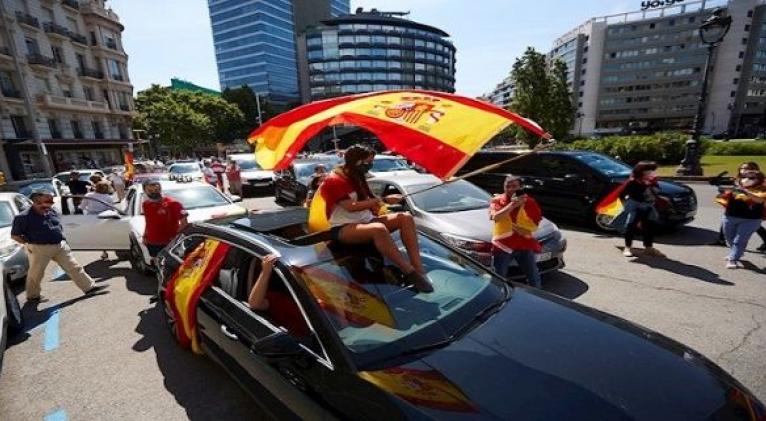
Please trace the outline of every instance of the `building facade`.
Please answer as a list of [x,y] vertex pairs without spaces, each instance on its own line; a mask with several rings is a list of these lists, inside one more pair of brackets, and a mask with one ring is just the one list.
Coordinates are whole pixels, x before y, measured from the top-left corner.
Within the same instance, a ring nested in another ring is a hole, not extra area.
[[505,109],[510,109],[515,93],[515,81],[510,73],[503,81],[498,84],[492,92],[486,94],[479,99],[496,105]]
[[221,89],[236,88],[247,85],[259,94],[268,95],[270,100],[282,104],[298,100],[299,96],[298,76],[295,38],[297,33],[319,21],[350,13],[350,0],[272,0],[268,1],[242,0],[208,0],[208,4]]
[[105,7],[104,0],[11,0],[0,3],[0,138],[2,142],[0,169],[12,180],[46,175],[47,171],[59,171],[90,166],[101,167],[123,163],[122,149],[133,142],[131,122],[134,115],[133,89],[127,71],[128,57],[122,47],[121,34],[124,29],[116,13]]
[[455,76],[455,56],[456,50],[447,33],[437,28],[402,18],[406,14],[381,12],[374,10],[365,12],[360,9],[356,14],[323,21],[321,25],[310,28],[298,37],[301,98],[303,102],[343,95],[384,90],[421,89],[454,93]]
[[594,18],[558,38],[548,55],[551,60],[563,60],[569,67],[568,77],[576,110],[573,134],[582,135],[692,129],[698,106],[707,54],[707,46],[700,38],[698,28],[715,8],[723,7],[733,21],[730,31],[714,55],[703,130],[710,134],[751,137],[766,129],[766,94],[764,90],[766,63],[766,0],[705,0],[680,2],[666,7]]

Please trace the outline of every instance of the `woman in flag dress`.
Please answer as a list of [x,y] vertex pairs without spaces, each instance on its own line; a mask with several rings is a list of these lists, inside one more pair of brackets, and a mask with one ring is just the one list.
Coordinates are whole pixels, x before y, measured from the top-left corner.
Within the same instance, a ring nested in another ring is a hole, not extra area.
[[[367,183],[366,176],[371,167],[375,154],[373,150],[364,146],[356,145],[349,148],[344,155],[344,164],[335,169],[325,178],[319,191],[326,205],[326,212],[330,225],[331,239],[346,244],[353,245],[373,243],[381,254],[395,264],[403,273],[405,282],[412,285],[420,292],[428,293],[434,291],[431,283],[427,280],[421,258],[414,220],[409,213],[394,213],[378,216],[381,209],[386,204],[400,203],[403,198],[399,195],[391,195],[382,199],[373,195]],[[402,240],[409,258],[405,258],[400,252],[391,235],[396,230],[400,231]]]

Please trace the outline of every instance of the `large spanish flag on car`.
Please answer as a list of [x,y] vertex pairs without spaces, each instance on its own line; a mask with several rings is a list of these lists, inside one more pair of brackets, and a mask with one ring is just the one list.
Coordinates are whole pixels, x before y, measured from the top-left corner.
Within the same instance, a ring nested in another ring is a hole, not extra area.
[[213,282],[217,276],[229,248],[228,244],[213,240],[206,240],[200,244],[190,253],[185,257],[183,262],[173,275],[165,291],[165,300],[173,313],[176,324],[175,328],[178,341],[183,347],[191,347],[194,353],[202,354],[198,341],[196,323],[196,312],[197,304],[201,295]]
[[250,134],[248,141],[256,145],[256,159],[263,168],[279,170],[285,169],[309,140],[328,126],[346,124],[361,127],[375,134],[388,149],[405,157],[439,177],[445,179],[453,175],[471,156],[503,129],[515,123],[534,135],[544,138],[551,138],[539,125],[514,113],[485,102],[462,96],[439,92],[413,90],[409,91],[386,91],[354,95],[314,102],[276,116]]

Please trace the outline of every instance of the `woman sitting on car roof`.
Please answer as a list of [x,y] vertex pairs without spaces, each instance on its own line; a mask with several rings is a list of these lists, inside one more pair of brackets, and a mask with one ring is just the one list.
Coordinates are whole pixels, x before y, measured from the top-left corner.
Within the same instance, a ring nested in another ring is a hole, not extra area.
[[[378,251],[396,265],[405,275],[405,282],[414,285],[419,292],[433,292],[433,287],[426,278],[421,258],[414,221],[409,213],[395,213],[378,216],[380,209],[387,203],[391,204],[401,202],[402,197],[398,195],[387,196],[383,200],[373,195],[367,183],[366,176],[372,165],[375,153],[372,149],[356,144],[345,151],[344,164],[336,168],[323,181],[320,192],[327,206],[327,214],[331,227],[330,231],[332,240],[351,245],[374,243]],[[406,248],[409,260],[402,256],[392,238],[391,232],[401,230],[401,238]]]

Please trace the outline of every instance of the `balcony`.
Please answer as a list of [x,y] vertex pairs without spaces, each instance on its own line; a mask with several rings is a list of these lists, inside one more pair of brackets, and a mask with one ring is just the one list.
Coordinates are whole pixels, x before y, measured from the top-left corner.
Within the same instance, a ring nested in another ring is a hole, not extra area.
[[88,45],[88,41],[86,36],[72,32],[70,30],[69,37],[72,42],[76,42],[83,45],[87,46]]
[[1,87],[0,91],[4,97],[8,98],[12,98],[21,99],[21,92],[18,90],[12,87]]
[[106,9],[98,5],[94,2],[90,2],[82,5],[81,11],[84,15],[89,16],[94,16],[111,22],[119,25],[121,29],[125,28],[120,24],[118,15],[110,9]]
[[56,24],[52,22],[47,22],[43,24],[43,28],[45,32],[51,35],[55,35],[64,38],[69,38],[71,32],[67,28]]
[[104,74],[103,72],[99,70],[86,67],[81,67],[77,69],[78,76],[92,78],[101,80],[104,79]]
[[75,0],[62,0],[62,5],[71,9],[78,10],[79,12],[80,7],[79,2]]
[[39,24],[39,20],[32,15],[18,11],[16,13],[16,18],[19,23],[38,29],[39,29],[40,25]]
[[37,96],[38,101],[43,106],[48,108],[82,112],[101,113],[108,113],[109,109],[106,103],[102,101],[90,101],[80,98],[73,98],[46,94]]
[[33,54],[27,54],[27,62],[31,65],[41,66],[51,68],[56,68],[57,64],[55,59],[51,57],[48,57],[38,53]]

